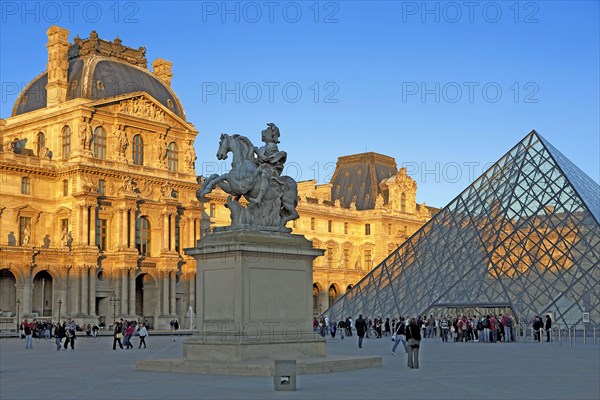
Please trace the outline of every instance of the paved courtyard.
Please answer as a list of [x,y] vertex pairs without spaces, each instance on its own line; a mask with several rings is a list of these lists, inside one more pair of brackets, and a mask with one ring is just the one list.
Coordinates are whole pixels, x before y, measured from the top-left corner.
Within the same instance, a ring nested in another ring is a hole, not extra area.
[[600,345],[578,343],[572,348],[558,344],[504,343],[494,344],[472,343],[441,343],[428,339],[421,346],[420,369],[412,370],[406,368],[406,357],[399,346],[398,357],[390,354],[391,342],[389,338],[366,340],[363,350],[357,348],[356,337],[328,342],[328,353],[332,355],[366,354],[383,356],[383,368],[317,375],[302,375],[298,377],[298,390],[294,392],[274,392],[272,378],[256,377],[214,376],[145,372],[134,370],[135,360],[181,357],[184,336],[149,336],[147,349],[137,350],[138,339],[134,341],[136,349],[112,351],[112,337],[101,337],[94,339],[78,338],[75,351],[55,351],[54,340],[34,340],[34,350],[25,350],[24,341],[14,338],[0,339],[0,399],[229,399],[396,399],[401,398],[420,399],[600,399]]

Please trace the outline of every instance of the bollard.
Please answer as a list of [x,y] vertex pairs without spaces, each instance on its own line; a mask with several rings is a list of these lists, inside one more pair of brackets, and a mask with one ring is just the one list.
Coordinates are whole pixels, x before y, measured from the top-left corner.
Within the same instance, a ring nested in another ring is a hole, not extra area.
[[296,391],[296,360],[274,360],[274,391]]

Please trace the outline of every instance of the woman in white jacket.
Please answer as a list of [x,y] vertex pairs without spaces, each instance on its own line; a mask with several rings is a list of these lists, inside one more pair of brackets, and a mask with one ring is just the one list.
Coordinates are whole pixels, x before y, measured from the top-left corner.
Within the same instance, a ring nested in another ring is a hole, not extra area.
[[144,323],[142,323],[140,324],[139,333],[140,341],[138,349],[141,348],[141,347],[143,343],[144,347],[145,349],[147,347],[145,341],[145,339],[148,335],[147,329]]

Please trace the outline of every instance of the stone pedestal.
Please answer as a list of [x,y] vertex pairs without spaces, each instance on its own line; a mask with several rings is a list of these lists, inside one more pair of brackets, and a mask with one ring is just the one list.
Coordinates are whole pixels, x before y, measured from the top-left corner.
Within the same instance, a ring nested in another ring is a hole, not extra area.
[[216,231],[200,240],[196,248],[186,249],[186,254],[194,256],[197,263],[197,310],[198,332],[183,343],[183,360],[141,360],[135,364],[140,370],[194,373],[265,376],[273,376],[275,360],[297,360],[298,373],[316,373],[340,371],[381,366],[381,357],[326,357],[326,339],[312,331],[312,263],[315,258],[324,254],[324,250],[312,248],[312,243],[302,236],[276,232],[264,232],[245,229]]
[[243,361],[284,358],[290,359],[325,356],[326,351],[324,338],[312,332],[312,261],[323,254],[323,250],[313,248],[311,242],[302,236],[278,233],[236,230],[213,233],[200,240],[197,248],[185,250],[187,254],[194,256],[197,260],[198,334],[184,342],[184,359],[203,361]]

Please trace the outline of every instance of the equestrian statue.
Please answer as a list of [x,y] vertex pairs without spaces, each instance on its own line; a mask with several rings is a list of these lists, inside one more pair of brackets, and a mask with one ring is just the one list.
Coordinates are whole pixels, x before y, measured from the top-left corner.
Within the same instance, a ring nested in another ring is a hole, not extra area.
[[[281,174],[287,158],[287,153],[278,149],[280,130],[274,123],[268,123],[266,129],[262,131],[262,141],[266,144],[259,148],[255,147],[247,137],[238,134],[230,135],[222,133],[220,139],[217,155],[217,159],[226,160],[230,151],[233,156],[230,171],[222,175],[214,174],[205,179],[197,193],[197,197],[201,202],[218,185],[223,191],[229,194],[226,207],[231,211],[231,227],[284,232],[289,233],[292,229],[286,227],[287,222],[298,219],[299,215],[296,210],[298,200],[297,184],[293,178]],[[241,198],[245,199],[245,206],[239,202]]]

